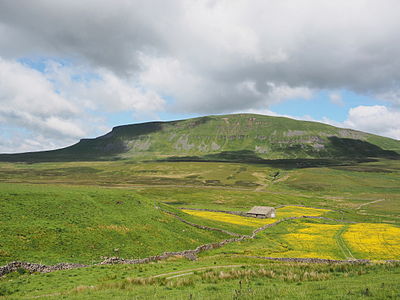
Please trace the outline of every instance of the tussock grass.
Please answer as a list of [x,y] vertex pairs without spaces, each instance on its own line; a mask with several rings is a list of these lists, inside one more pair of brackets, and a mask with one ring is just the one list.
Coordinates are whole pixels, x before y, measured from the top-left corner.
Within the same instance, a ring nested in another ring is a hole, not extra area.
[[35,263],[54,264],[62,262],[86,263],[94,263],[102,261],[102,257],[140,258],[160,254],[167,251],[179,251],[187,249],[193,249],[202,244],[218,241],[228,237],[223,233],[206,231],[187,225],[157,209],[153,201],[132,191],[94,187],[68,187],[64,186],[9,184],[0,183],[0,234],[1,238],[0,265],[13,261],[26,261]]

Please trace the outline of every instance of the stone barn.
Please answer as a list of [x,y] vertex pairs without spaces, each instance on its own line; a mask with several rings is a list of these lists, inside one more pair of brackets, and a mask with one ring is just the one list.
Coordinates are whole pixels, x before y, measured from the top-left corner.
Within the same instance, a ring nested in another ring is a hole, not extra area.
[[276,214],[275,213],[275,209],[274,207],[260,206],[254,206],[251,210],[247,212],[247,215],[252,217],[261,218],[275,218]]

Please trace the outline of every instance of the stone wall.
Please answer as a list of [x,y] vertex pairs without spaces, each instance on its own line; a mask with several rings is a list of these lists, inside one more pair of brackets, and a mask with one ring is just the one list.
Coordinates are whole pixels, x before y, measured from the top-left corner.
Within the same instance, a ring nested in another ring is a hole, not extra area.
[[66,263],[61,263],[51,266],[50,266],[39,264],[24,262],[19,262],[15,261],[5,265],[7,266],[0,267],[0,277],[12,272],[14,272],[20,269],[26,270],[27,271],[31,273],[38,272],[45,273],[52,272],[58,270],[65,270],[78,268],[87,267],[87,265],[80,264]]
[[[357,223],[355,222],[345,221],[322,217],[312,216],[290,217],[268,224],[254,230],[251,235],[241,235],[220,229],[196,224],[183,219],[174,213],[161,208],[158,209],[173,216],[179,220],[189,225],[200,229],[214,231],[219,231],[235,237],[223,240],[219,242],[201,245],[194,249],[174,252],[164,252],[163,254],[139,259],[125,259],[117,257],[106,258],[103,261],[96,265],[128,264],[142,264],[166,259],[175,256],[181,256],[191,260],[195,260],[200,252],[219,248],[227,244],[255,238],[258,233],[262,231],[286,221],[305,218],[316,219],[320,219],[338,222]],[[0,277],[12,272],[22,269],[26,270],[32,273],[37,272],[47,273],[59,270],[63,270],[87,267],[94,265],[89,265],[66,263],[62,263],[51,266],[44,265],[25,262],[12,262],[0,268]],[[336,260],[313,258],[284,258],[262,257],[253,257],[256,258],[280,261],[294,262],[315,263],[366,263],[371,262],[368,260],[357,259],[353,260]],[[392,263],[400,261],[396,260],[390,260],[386,262]]]

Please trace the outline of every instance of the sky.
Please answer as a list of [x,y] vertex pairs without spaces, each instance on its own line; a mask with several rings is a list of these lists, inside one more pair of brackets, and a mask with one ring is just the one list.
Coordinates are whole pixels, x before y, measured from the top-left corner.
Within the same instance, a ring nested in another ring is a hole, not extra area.
[[165,0],[87,0],[80,1],[60,0],[41,0],[29,1],[1,0],[0,5],[0,152],[9,153],[59,148],[74,144],[82,138],[95,137],[109,131],[113,126],[157,120],[172,120],[214,114],[247,112],[317,121],[400,139],[400,1],[396,0]]

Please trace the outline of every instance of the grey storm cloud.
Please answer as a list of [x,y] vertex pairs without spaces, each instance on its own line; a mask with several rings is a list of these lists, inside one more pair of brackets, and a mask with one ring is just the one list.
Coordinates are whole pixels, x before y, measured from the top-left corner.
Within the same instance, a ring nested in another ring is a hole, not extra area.
[[[118,0],[110,1],[88,0],[84,1],[50,0],[25,1],[3,0],[0,4],[0,56],[6,59],[35,56],[70,58],[77,64],[87,64],[94,68],[106,69],[121,78],[130,78],[146,89],[174,98],[176,103],[170,108],[178,111],[211,113],[266,107],[270,104],[293,96],[309,97],[312,90],[325,89],[348,89],[362,94],[377,95],[398,95],[400,76],[400,42],[398,38],[400,2],[396,0],[356,0],[352,1],[304,0],[205,1],[151,0],[136,1]],[[399,103],[398,97],[386,97],[392,102]]]

